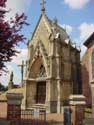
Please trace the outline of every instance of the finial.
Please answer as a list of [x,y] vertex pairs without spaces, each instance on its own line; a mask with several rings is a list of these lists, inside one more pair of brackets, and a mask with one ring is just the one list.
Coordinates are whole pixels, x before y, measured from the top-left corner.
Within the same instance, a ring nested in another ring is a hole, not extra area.
[[58,23],[57,17],[56,16],[53,20],[53,23],[56,24]]
[[73,43],[75,48],[76,48],[76,42]]
[[45,7],[46,1],[42,0],[41,6],[42,6],[41,10],[44,15],[45,12]]

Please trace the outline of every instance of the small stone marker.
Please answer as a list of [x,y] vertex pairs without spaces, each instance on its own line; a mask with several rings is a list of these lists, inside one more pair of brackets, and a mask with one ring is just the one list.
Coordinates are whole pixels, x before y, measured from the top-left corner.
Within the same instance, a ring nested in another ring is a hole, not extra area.
[[39,112],[40,112],[38,108],[35,108],[34,111],[34,118],[39,118]]

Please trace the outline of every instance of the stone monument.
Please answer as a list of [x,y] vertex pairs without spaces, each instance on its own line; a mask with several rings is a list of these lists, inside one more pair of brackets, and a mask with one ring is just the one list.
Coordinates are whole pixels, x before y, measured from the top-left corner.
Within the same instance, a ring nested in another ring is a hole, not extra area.
[[10,74],[10,79],[8,85],[8,90],[13,89],[13,85],[14,85],[13,81],[13,77],[14,75],[12,71]]

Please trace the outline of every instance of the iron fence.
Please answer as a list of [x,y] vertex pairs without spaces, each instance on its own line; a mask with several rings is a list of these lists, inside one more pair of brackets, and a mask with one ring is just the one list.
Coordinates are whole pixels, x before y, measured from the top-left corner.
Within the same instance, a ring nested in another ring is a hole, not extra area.
[[[10,125],[46,125],[46,111],[44,110],[40,110],[39,112],[39,116],[37,117],[34,116],[34,110],[27,109],[29,110],[21,110],[21,115],[20,119],[11,120],[10,123]],[[18,113],[18,115],[19,115],[19,114]]]

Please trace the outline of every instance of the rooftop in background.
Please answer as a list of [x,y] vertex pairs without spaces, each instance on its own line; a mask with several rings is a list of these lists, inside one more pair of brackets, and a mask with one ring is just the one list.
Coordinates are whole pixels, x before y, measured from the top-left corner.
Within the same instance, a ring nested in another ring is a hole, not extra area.
[[94,41],[94,32],[93,32],[84,43],[84,44],[87,48],[88,46],[92,41],[93,39]]

